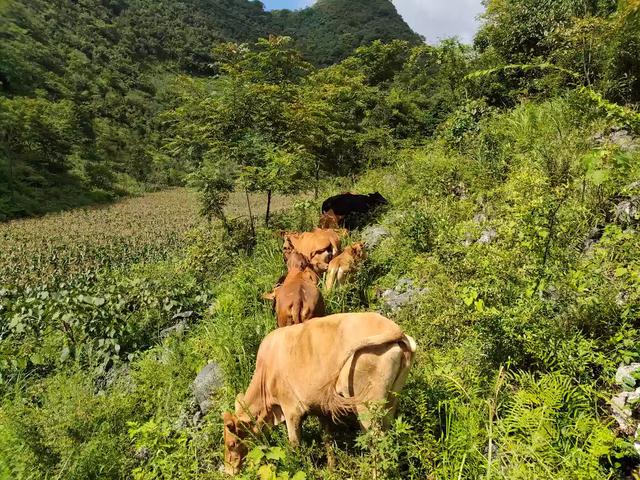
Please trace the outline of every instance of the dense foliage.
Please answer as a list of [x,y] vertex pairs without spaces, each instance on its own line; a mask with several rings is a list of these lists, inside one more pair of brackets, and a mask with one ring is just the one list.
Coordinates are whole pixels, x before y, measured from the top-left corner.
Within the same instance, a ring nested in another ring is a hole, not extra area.
[[[179,189],[100,209],[83,210],[0,226],[0,249],[12,252],[0,259],[0,478],[222,478],[222,418],[251,379],[258,344],[276,325],[270,306],[260,299],[284,271],[277,231],[308,229],[316,225],[321,198],[340,191],[380,191],[390,202],[376,220],[386,233],[348,285],[325,295],[329,313],[378,310],[396,320],[419,344],[419,355],[400,399],[399,416],[390,431],[355,432],[348,424],[336,438],[337,468],[328,469],[317,422],[307,421],[302,448],[291,450],[281,427],[251,439],[252,450],[241,478],[351,479],[460,478],[515,479],[623,479],[640,477],[640,456],[634,444],[640,420],[632,400],[626,426],[611,408],[611,396],[634,391],[637,378],[615,379],[617,367],[640,361],[640,225],[639,2],[488,0],[484,23],[473,47],[450,40],[436,46],[414,45],[410,39],[365,44],[337,63],[322,68],[305,59],[295,38],[274,36],[241,44],[224,42],[196,57],[184,56],[184,42],[133,42],[150,50],[128,53],[131,63],[103,62],[113,76],[99,76],[100,57],[87,56],[79,68],[73,55],[54,54],[68,45],[43,36],[38,41],[54,53],[36,63],[37,48],[20,49],[24,28],[2,36],[13,47],[0,51],[1,65],[39,66],[29,82],[13,82],[3,71],[2,119],[24,119],[12,135],[2,137],[7,167],[51,180],[71,165],[92,175],[104,166],[104,193],[120,183],[143,182],[122,158],[140,148],[153,159],[151,172],[167,184],[188,172],[206,217],[197,219],[195,198]],[[131,98],[117,86],[126,80],[146,96],[139,103],[154,135],[135,137],[143,143],[107,142],[119,136],[100,136],[96,125],[124,125],[128,116],[113,106]],[[211,412],[202,416],[191,386],[198,370],[214,361],[222,371],[222,385],[213,395]],[[95,28],[88,52],[119,30],[82,18],[83,4],[67,4],[80,23],[64,35]],[[140,2],[139,8],[158,9],[156,41],[183,15],[162,16],[163,2]],[[126,18],[124,3],[100,2],[90,8]],[[20,22],[55,14],[34,2]],[[253,218],[266,213],[269,191],[275,205],[268,225]],[[75,96],[72,79],[85,79],[88,97]],[[151,52],[163,61],[128,71]],[[368,236],[361,230],[354,230],[345,243]]]

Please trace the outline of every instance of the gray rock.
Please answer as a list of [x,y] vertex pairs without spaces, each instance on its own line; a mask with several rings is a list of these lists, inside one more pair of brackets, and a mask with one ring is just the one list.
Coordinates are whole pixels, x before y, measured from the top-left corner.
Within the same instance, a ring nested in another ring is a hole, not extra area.
[[625,290],[621,290],[616,297],[615,302],[617,306],[621,308],[628,304],[629,298],[629,292]]
[[621,431],[628,435],[634,434],[637,427],[637,422],[633,416],[633,404],[640,400],[640,387],[636,390],[631,392],[625,391],[613,396],[610,402],[612,411],[612,415],[618,424]]
[[635,196],[622,201],[615,206],[614,215],[616,222],[622,225],[628,226],[636,224],[640,221],[640,196]]
[[457,197],[461,200],[465,200],[467,197],[467,192],[466,185],[462,182],[460,182],[454,186],[452,190],[453,195]]
[[473,218],[473,222],[479,224],[483,223],[487,221],[487,216],[483,213],[477,213]]
[[594,142],[600,145],[611,143],[618,146],[623,152],[632,152],[640,150],[640,144],[636,138],[630,134],[629,130],[622,128],[617,128],[607,135],[604,133],[599,133],[592,138]]
[[638,181],[633,182],[625,187],[625,190],[630,191],[636,190],[640,190],[640,180]]
[[498,235],[496,230],[492,228],[485,230],[481,233],[480,237],[477,241],[478,244],[489,244],[493,242],[497,237]]
[[219,365],[215,362],[211,362],[201,369],[193,383],[192,388],[195,399],[202,413],[205,414],[211,409],[212,405],[211,396],[217,390],[222,387],[224,378],[223,377],[223,373]]
[[616,372],[615,377],[616,384],[620,385],[627,390],[631,390],[636,387],[637,381],[634,376],[634,374],[640,374],[640,363],[632,363],[628,365],[620,365]]
[[180,336],[187,330],[190,328],[186,320],[182,320],[174,325],[166,328],[160,331],[160,338],[164,339],[174,334]]
[[385,290],[382,294],[382,298],[384,303],[385,308],[392,312],[396,312],[403,307],[408,305],[416,301],[421,296],[428,293],[428,289],[424,288],[415,287],[413,280],[406,278],[404,278],[399,280],[396,286],[392,289]]
[[464,240],[461,242],[463,246],[468,247],[469,247],[475,243],[474,240],[474,238],[472,234],[466,231]]
[[150,457],[151,451],[146,447],[142,447],[137,449],[136,449],[133,455],[136,459],[141,460],[146,460]]
[[599,227],[595,227],[590,230],[588,235],[586,239],[584,240],[583,245],[583,253],[591,250],[595,244],[597,244],[601,238],[603,233],[603,229]]
[[200,316],[195,312],[193,311],[183,311],[185,312],[180,312],[175,314],[172,318],[172,320],[176,320],[181,319],[185,320],[193,317],[196,318]]
[[368,248],[373,248],[377,247],[386,237],[390,236],[389,230],[383,226],[379,225],[371,225],[364,228],[360,236]]
[[609,141],[614,144],[620,147],[621,151],[632,152],[638,150],[639,146],[632,135],[630,135],[629,131],[625,129],[621,129],[611,133],[609,136]]

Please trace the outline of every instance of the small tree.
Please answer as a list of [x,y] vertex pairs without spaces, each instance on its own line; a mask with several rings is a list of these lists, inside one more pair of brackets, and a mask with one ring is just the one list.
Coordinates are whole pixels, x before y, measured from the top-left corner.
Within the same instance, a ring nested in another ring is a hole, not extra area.
[[285,36],[259,40],[253,49],[237,44],[224,44],[215,49],[220,62],[220,70],[224,75],[210,82],[208,88],[198,87],[182,91],[186,103],[168,113],[173,129],[173,137],[166,145],[176,153],[196,156],[196,172],[193,177],[203,196],[205,211],[221,218],[223,207],[231,190],[241,188],[247,192],[262,192],[267,194],[267,210],[265,222],[269,223],[272,193],[295,193],[305,186],[313,165],[311,155],[293,122],[302,121],[293,114],[302,102],[300,82],[312,68],[291,45],[291,40]]

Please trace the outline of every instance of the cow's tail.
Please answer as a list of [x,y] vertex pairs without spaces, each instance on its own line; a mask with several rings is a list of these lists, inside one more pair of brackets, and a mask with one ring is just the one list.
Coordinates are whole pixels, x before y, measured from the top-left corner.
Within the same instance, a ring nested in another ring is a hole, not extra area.
[[415,358],[417,350],[417,343],[414,338],[410,336],[405,334],[403,339],[399,343],[402,349],[404,355],[403,362],[402,370],[408,371],[411,367]]
[[301,299],[296,299],[293,304],[291,310],[292,325],[296,325],[302,323],[302,312],[304,307],[303,303]]
[[335,422],[339,417],[353,411],[356,405],[361,404],[363,400],[363,393],[347,398],[340,395],[336,390],[336,386],[343,368],[350,359],[360,350],[369,347],[377,346],[395,342],[405,342],[406,335],[398,328],[391,331],[389,331],[363,339],[352,346],[340,360],[337,370],[332,374],[324,388],[326,393],[322,406],[322,410],[325,415],[330,415]]
[[327,291],[333,290],[332,289],[335,283],[337,274],[338,272],[338,268],[333,268],[330,266],[327,272],[326,279],[326,287]]

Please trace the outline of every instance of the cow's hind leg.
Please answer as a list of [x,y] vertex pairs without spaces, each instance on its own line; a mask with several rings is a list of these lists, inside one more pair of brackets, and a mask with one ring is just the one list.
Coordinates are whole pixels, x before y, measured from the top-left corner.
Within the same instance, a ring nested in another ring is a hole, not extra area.
[[322,437],[323,443],[325,447],[327,459],[327,465],[330,471],[335,469],[336,461],[335,456],[333,450],[333,423],[331,418],[324,416],[320,416],[319,418],[323,431]]
[[292,446],[296,447],[300,445],[301,437],[301,433],[302,417],[296,413],[292,415],[286,415],[285,419],[287,427],[289,441]]
[[406,378],[406,374],[402,375],[404,356],[403,352],[398,344],[373,347],[362,352],[356,359],[356,367],[361,373],[356,373],[356,377],[367,379],[365,383],[355,386],[355,395],[362,395],[363,403],[356,407],[360,422],[365,430],[371,429],[372,423],[370,408],[373,403],[381,404],[385,413],[381,420],[383,428],[388,428],[395,414],[396,398],[391,393],[394,389],[400,390]]

